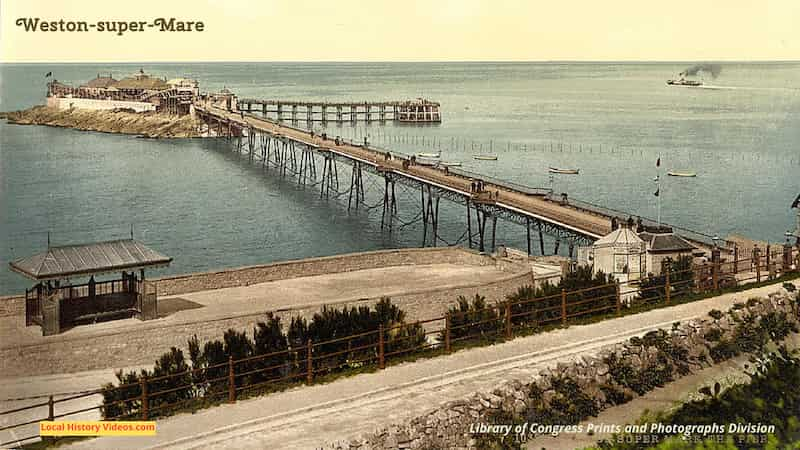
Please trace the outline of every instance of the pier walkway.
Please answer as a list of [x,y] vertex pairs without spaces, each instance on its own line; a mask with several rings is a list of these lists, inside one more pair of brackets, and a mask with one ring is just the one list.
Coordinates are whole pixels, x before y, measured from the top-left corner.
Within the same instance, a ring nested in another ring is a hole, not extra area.
[[[438,219],[438,200],[440,196],[467,205],[466,223],[471,247],[474,234],[479,250],[484,251],[484,243],[488,235],[485,229],[487,217],[492,221],[492,247],[494,247],[494,232],[498,216],[527,227],[528,253],[531,253],[531,228],[538,229],[541,252],[545,254],[542,233],[554,236],[557,240],[555,254],[558,250],[558,243],[563,239],[569,244],[571,256],[574,245],[586,245],[612,231],[612,218],[624,219],[632,215],[603,208],[562,196],[555,196],[547,189],[526,187],[451,168],[418,164],[413,157],[335,138],[316,135],[308,131],[240,111],[230,111],[208,103],[195,103],[195,113],[208,124],[210,129],[216,124],[217,132],[233,136],[246,136],[249,142],[244,151],[270,162],[270,142],[275,141],[294,152],[306,152],[325,158],[325,168],[322,174],[323,191],[330,185],[336,159],[352,165],[354,173],[350,187],[358,201],[362,168],[386,178],[386,191],[384,195],[384,216],[391,216],[396,207],[394,203],[394,181],[421,188],[425,223],[433,226],[434,246]],[[678,232],[701,248],[711,248],[710,235],[676,228]],[[298,179],[303,177],[303,162],[297,163],[297,155],[278,154],[274,156],[279,164],[292,164]],[[477,181],[483,185],[479,191],[475,189]],[[475,224],[471,216],[473,208],[475,213]],[[311,171],[316,175],[315,166]]]

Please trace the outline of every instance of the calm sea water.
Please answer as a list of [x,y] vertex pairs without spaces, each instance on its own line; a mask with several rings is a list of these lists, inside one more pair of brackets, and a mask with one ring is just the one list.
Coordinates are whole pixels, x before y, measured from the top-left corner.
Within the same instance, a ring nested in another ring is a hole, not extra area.
[[[409,153],[442,149],[444,160],[463,162],[465,168],[533,186],[551,187],[581,199],[655,218],[655,160],[660,156],[663,170],[695,171],[697,179],[662,178],[662,220],[719,236],[735,233],[777,242],[794,221],[789,205],[800,189],[800,63],[724,64],[717,80],[705,80],[719,89],[668,88],[664,82],[689,64],[663,63],[640,64],[350,63],[217,63],[207,64],[0,65],[0,110],[15,110],[44,102],[46,72],[74,85],[105,72],[121,78],[139,70],[166,77],[185,76],[199,79],[203,90],[231,89],[241,96],[330,100],[371,100],[425,97],[442,102],[444,120],[439,126],[329,125],[328,133],[353,137]],[[53,245],[127,237],[132,224],[135,236],[175,259],[173,265],[159,273],[179,273],[305,257],[421,244],[418,192],[399,187],[401,221],[410,224],[391,235],[380,230],[380,207],[347,213],[347,196],[324,202],[315,188],[300,187],[238,157],[223,140],[152,140],[126,136],[0,123],[0,294],[19,292],[30,283],[7,270],[7,262],[45,249],[48,232]],[[442,202],[440,232],[444,241],[455,242],[464,234],[464,209]],[[500,222],[497,242],[525,248],[524,229]],[[378,204],[383,184],[368,175],[365,179],[369,204]],[[581,176],[549,178],[547,166],[581,168]],[[474,153],[497,153],[497,162],[472,160]],[[344,190],[349,176],[348,166],[339,166]]]

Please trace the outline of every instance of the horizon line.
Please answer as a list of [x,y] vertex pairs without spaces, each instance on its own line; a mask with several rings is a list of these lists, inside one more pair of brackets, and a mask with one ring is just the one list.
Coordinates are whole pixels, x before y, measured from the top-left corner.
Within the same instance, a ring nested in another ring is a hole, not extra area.
[[435,63],[450,63],[459,64],[482,63],[505,64],[525,64],[529,63],[544,64],[595,64],[599,63],[610,64],[656,64],[679,63],[715,63],[720,64],[751,63],[800,63],[800,59],[784,59],[764,60],[754,59],[750,60],[744,59],[739,60],[713,59],[661,60],[583,60],[577,59],[519,60],[472,60],[467,59],[463,60],[207,60],[203,61],[191,60],[161,60],[149,61],[145,60],[137,61],[130,60],[124,61],[104,61],[100,60],[94,61],[0,61],[0,64],[143,64],[182,64],[237,63],[277,63],[282,64],[287,63],[291,64],[312,63],[316,64],[325,63],[352,63],[356,64],[371,63],[412,63],[416,64]]

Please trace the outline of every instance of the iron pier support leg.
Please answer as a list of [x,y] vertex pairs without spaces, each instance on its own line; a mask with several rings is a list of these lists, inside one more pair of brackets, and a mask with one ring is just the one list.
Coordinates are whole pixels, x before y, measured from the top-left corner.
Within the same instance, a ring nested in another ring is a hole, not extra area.
[[544,243],[542,226],[541,222],[538,222],[538,229],[540,248],[541,256],[545,256],[545,248]]
[[554,255],[557,255],[558,253],[559,248],[560,244],[560,238],[557,238],[554,247]]
[[527,253],[529,257],[531,254],[531,236],[530,223],[530,219],[526,217],[526,226],[527,246]]
[[466,201],[467,224],[468,244],[470,249],[473,248],[473,240],[471,223],[470,204],[470,200],[468,197]]
[[494,253],[496,249],[496,234],[497,216],[493,215],[492,216],[492,252]]
[[571,242],[569,244],[569,257],[570,259],[573,257],[574,249],[574,244],[575,243]]
[[428,214],[428,210],[425,198],[425,187],[424,184],[421,188],[421,199],[423,222],[423,235],[422,246],[425,247],[427,242],[427,234]]
[[435,247],[437,246],[438,232],[438,221],[439,201],[440,199],[438,195],[435,198],[435,204],[433,212],[433,246]]
[[385,187],[383,199],[383,207],[381,221],[381,228],[383,231],[385,223],[387,214],[388,212],[390,215],[390,222],[391,220],[391,215],[390,208],[391,210],[389,191],[389,175],[384,173]]
[[485,252],[485,238],[484,240],[485,232],[486,214],[476,207],[475,209],[476,213],[477,224],[478,230],[479,235],[478,248],[481,253]]

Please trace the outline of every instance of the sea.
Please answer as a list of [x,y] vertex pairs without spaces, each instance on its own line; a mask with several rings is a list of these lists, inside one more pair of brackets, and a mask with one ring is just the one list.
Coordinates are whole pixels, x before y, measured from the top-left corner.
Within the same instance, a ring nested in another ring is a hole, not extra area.
[[[442,123],[434,125],[403,125],[392,122],[314,124],[313,129],[409,154],[441,152],[442,161],[462,163],[462,169],[533,187],[544,187],[590,203],[657,220],[694,230],[723,237],[733,234],[774,242],[784,242],[786,230],[794,229],[796,212],[789,207],[800,191],[800,62],[750,63],[720,63],[717,76],[700,71],[706,85],[700,88],[670,87],[665,83],[693,63],[283,63],[0,64],[0,111],[17,110],[44,103],[48,71],[59,81],[77,85],[103,73],[120,79],[141,70],[158,77],[198,79],[202,91],[214,92],[226,88],[245,98],[369,101],[425,98],[441,102]],[[319,186],[298,184],[237,154],[225,139],[154,139],[40,126],[11,125],[0,120],[0,295],[20,293],[32,283],[9,270],[8,262],[43,251],[49,246],[133,237],[175,259],[169,268],[153,271],[149,276],[185,273],[368,250],[421,246],[423,231],[419,190],[398,184],[398,215],[392,232],[380,228],[383,181],[365,173],[366,200],[357,211],[347,209],[350,166],[339,165],[340,195],[320,199]],[[465,207],[441,200],[438,245],[465,245]],[[498,222],[496,244],[525,249],[525,228],[502,220]],[[550,167],[580,169],[580,175],[549,175]],[[695,178],[666,177],[668,170],[697,173]],[[475,154],[498,156],[496,161],[474,160]],[[554,240],[547,236],[546,253],[554,252]]]

